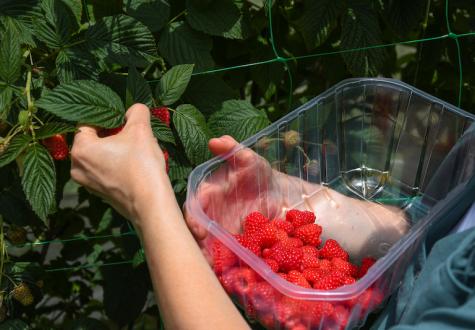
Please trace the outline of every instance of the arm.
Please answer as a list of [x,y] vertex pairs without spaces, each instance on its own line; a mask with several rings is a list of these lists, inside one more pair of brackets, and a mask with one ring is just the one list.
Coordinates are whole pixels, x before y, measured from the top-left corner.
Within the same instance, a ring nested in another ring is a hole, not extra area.
[[131,220],[141,239],[145,252],[158,306],[162,314],[166,328],[177,329],[244,329],[248,326],[222,288],[187,228],[165,171],[164,157],[153,136],[150,127],[150,116],[148,108],[144,105],[136,104],[129,109],[126,115],[127,123],[120,134],[100,139],[95,128],[82,125],[76,135],[72,151],[72,162],[71,175],[73,179],[106,200],[123,215]]

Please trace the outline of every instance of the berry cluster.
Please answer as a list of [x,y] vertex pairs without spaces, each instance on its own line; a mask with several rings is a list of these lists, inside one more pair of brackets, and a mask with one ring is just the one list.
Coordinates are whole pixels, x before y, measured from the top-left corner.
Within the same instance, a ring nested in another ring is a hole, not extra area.
[[[289,282],[308,289],[331,290],[354,283],[363,276],[376,261],[373,257],[364,258],[360,266],[351,263],[348,254],[335,239],[327,239],[323,245],[321,239],[322,227],[315,223],[316,217],[311,211],[288,210],[285,219],[275,219],[271,221],[259,212],[252,212],[243,221],[242,234],[233,235],[239,243],[261,258],[273,271]],[[213,240],[210,247],[213,260],[213,267],[226,291],[244,307],[248,316],[258,319],[263,325],[269,328],[302,329],[317,327],[325,322],[327,328],[344,328],[348,321],[352,308],[357,305],[362,318],[368,310],[382,301],[382,293],[370,287],[359,296],[345,302],[305,301],[291,298],[281,294],[260,277],[249,267],[240,263],[238,257],[218,240]]]

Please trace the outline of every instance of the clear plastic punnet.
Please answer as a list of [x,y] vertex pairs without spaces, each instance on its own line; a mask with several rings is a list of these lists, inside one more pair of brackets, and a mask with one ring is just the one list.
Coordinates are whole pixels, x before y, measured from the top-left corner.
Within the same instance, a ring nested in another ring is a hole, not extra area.
[[[389,79],[370,78],[344,80],[245,141],[224,156],[212,159],[194,169],[189,179],[186,206],[193,227],[206,235],[200,243],[202,250],[228,294],[250,318],[270,329],[343,329],[361,326],[371,312],[381,307],[385,300],[399,285],[407,267],[415,255],[434,217],[434,210],[441,207],[447,194],[441,195],[433,178],[453,180],[452,176],[436,175],[449,153],[463,134],[475,120],[474,116],[404,83]],[[348,253],[352,262],[358,263],[368,255],[378,260],[358,281],[330,290],[320,290],[302,287],[289,282],[271,269],[261,258],[238,243],[237,234],[242,233],[242,221],[251,212],[258,211],[271,220],[285,218],[286,211],[291,209],[308,210],[316,214],[315,222],[323,227],[322,244],[329,238],[337,240]],[[225,264],[215,265],[216,244],[224,246],[233,257]]]

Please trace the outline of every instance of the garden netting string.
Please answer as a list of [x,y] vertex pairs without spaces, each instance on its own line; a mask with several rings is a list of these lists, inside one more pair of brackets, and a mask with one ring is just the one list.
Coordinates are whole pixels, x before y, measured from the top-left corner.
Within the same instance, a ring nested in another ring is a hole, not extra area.
[[[462,98],[463,86],[463,76],[462,53],[461,47],[459,39],[464,37],[475,36],[475,32],[454,33],[451,27],[449,11],[449,0],[445,0],[445,17],[447,33],[442,35],[438,36],[409,40],[405,40],[391,43],[372,45],[364,47],[336,50],[303,55],[286,57],[280,52],[274,37],[273,23],[272,18],[273,0],[267,0],[266,4],[267,10],[269,42],[273,51],[274,57],[266,60],[225,67],[215,68],[203,71],[193,72],[193,76],[214,74],[223,72],[276,63],[281,63],[288,75],[289,84],[288,97],[288,106],[290,110],[292,104],[293,86],[293,77],[289,62],[320,57],[325,56],[329,56],[364,51],[373,49],[393,47],[397,45],[412,44],[416,44],[446,39],[453,39],[456,47],[456,51],[458,66],[458,72],[454,72],[458,78],[458,86],[457,105],[460,106]],[[58,243],[63,244],[78,241],[87,241],[111,238],[122,238],[128,236],[137,236],[132,226],[128,222],[128,231],[116,234],[86,236],[88,235],[77,235],[67,239],[58,239],[30,242],[25,244],[11,245],[12,247],[41,246]],[[128,264],[134,264],[134,259],[120,261],[88,263],[81,265],[65,265],[64,267],[50,268],[45,268],[45,272],[54,272],[74,270]],[[88,12],[86,8],[86,19],[89,20]],[[87,8],[85,0],[83,0],[83,7]],[[143,257],[143,249],[138,251]],[[147,82],[155,82],[159,80],[150,80]]]

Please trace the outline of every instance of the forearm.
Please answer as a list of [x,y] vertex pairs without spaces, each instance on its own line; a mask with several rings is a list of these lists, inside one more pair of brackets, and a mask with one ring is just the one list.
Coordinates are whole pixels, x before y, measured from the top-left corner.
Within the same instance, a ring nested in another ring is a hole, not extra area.
[[153,197],[145,202],[148,206],[143,209],[148,211],[140,213],[140,219],[136,222],[141,224],[139,230],[143,244],[156,296],[157,303],[164,320],[167,329],[246,329],[248,326],[222,288],[218,280],[206,261],[193,237],[187,228],[180,209],[174,197],[173,191],[168,179],[163,179],[162,186],[154,193]]

